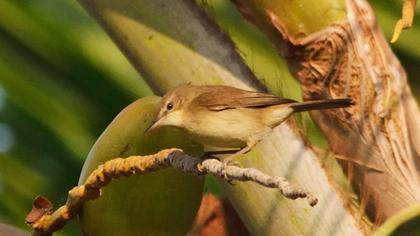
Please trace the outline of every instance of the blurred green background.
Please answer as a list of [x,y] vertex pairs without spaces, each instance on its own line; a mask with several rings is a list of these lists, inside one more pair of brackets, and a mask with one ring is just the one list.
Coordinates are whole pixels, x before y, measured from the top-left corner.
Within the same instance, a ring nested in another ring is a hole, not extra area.
[[[0,0],[0,221],[26,229],[30,229],[24,224],[25,215],[30,209],[33,198],[39,194],[47,196],[57,205],[65,202],[67,191],[76,184],[84,159],[93,143],[107,125],[119,111],[131,102],[140,97],[152,94],[149,88],[100,27],[81,8],[75,0]],[[297,98],[301,95],[297,84],[284,69],[284,64],[263,36],[247,23],[243,21],[228,1],[223,0],[199,1],[232,38],[239,48],[239,52],[253,69],[259,77],[279,77],[278,86],[285,86],[289,92],[283,96]],[[407,71],[414,93],[420,96],[420,9],[417,5],[414,27],[404,33],[393,47]],[[382,1],[370,1],[378,15],[380,25],[389,40],[391,36],[394,24],[400,16],[401,2],[392,0]],[[309,124],[308,129],[314,142],[319,145],[323,144],[322,138],[317,135],[313,126]],[[74,235],[76,229],[74,221],[72,225],[58,235]],[[213,182],[210,188],[215,189]]]

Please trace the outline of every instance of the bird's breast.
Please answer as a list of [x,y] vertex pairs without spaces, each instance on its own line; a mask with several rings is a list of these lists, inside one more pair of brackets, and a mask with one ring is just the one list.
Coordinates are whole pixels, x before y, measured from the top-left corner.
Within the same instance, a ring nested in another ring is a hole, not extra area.
[[262,130],[266,128],[262,122],[259,115],[250,109],[229,109],[221,111],[196,111],[187,116],[190,118],[184,119],[184,125],[191,138],[196,141],[205,145],[218,147],[241,148],[245,146],[250,137]]

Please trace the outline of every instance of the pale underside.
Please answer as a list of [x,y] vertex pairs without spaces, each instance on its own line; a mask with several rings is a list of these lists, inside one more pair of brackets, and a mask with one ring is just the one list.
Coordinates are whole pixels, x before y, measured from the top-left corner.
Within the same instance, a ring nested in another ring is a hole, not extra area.
[[[243,108],[229,109],[218,111],[208,111],[206,112],[192,111],[193,114],[182,114],[186,116],[190,119],[183,119],[183,124],[184,128],[194,140],[207,146],[227,148],[242,148],[252,143],[258,142],[268,135],[274,128],[290,116],[293,110],[283,103],[282,105],[272,106],[264,108]],[[191,111],[191,109],[186,110]]]

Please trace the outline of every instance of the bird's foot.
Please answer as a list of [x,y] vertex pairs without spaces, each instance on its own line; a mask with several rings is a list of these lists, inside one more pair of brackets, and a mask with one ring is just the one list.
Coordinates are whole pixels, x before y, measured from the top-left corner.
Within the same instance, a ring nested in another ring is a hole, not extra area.
[[235,155],[233,155],[224,159],[222,162],[224,166],[222,173],[223,177],[230,185],[234,185],[233,182],[233,180],[229,178],[229,176],[227,174],[227,167],[230,166],[234,166],[239,167],[239,162],[237,161],[233,158]]

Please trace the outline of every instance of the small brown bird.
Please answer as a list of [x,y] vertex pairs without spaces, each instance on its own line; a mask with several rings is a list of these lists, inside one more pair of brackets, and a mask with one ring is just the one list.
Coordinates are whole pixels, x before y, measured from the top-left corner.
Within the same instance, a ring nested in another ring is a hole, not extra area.
[[171,126],[179,128],[185,131],[194,140],[204,145],[208,146],[226,148],[238,148],[240,149],[234,156],[248,152],[254,146],[272,131],[272,129],[279,125],[295,112],[323,109],[341,108],[353,105],[352,99],[346,98],[308,101],[306,102],[299,102],[289,99],[285,99],[269,94],[251,91],[225,86],[199,86],[187,84],[175,88],[164,96],[156,120],[146,132],[150,131],[163,126]]

